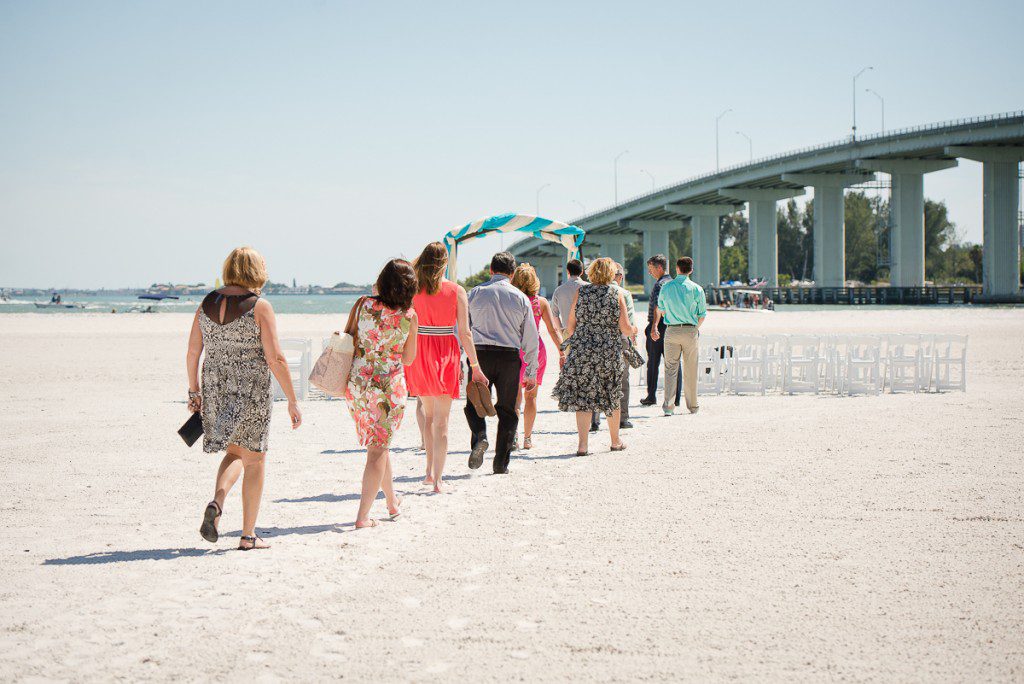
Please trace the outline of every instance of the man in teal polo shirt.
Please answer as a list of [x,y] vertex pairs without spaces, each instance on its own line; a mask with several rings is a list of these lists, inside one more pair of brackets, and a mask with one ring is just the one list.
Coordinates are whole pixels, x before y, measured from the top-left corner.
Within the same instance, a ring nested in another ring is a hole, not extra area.
[[687,408],[693,414],[699,410],[697,395],[698,351],[698,331],[707,314],[706,297],[703,288],[692,281],[689,277],[693,269],[693,260],[689,257],[680,257],[677,261],[677,277],[663,285],[659,294],[654,323],[652,327],[652,339],[658,340],[658,325],[663,317],[667,326],[665,333],[665,397],[663,405],[664,415],[669,416],[674,415],[680,357],[683,363],[684,393]]

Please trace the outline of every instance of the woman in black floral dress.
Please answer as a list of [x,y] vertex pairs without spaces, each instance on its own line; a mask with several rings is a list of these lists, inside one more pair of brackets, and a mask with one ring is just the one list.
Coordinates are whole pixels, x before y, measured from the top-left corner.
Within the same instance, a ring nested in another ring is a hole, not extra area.
[[621,383],[624,362],[622,335],[633,336],[637,331],[628,322],[627,311],[623,296],[610,287],[615,273],[614,262],[608,258],[601,258],[594,261],[588,269],[589,284],[579,288],[572,305],[565,343],[570,349],[553,392],[561,411],[575,411],[579,440],[577,455],[588,454],[588,433],[593,412],[599,411],[607,414],[612,450],[619,451],[626,448],[619,438]]

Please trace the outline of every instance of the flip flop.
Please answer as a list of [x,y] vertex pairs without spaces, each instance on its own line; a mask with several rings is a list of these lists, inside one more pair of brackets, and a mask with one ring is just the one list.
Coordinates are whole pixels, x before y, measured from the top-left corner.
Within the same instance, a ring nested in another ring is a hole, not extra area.
[[610,450],[613,452],[626,450],[627,446],[625,443],[622,443],[618,446],[611,446]]

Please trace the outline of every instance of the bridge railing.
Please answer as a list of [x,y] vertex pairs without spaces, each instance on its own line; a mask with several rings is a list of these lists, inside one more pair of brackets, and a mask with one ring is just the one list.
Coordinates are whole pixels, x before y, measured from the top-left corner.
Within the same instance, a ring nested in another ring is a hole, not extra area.
[[[766,287],[757,289],[761,294],[767,296],[777,305],[794,304],[896,305],[933,305],[970,304],[982,294],[982,285],[956,285],[951,286],[898,287],[880,286],[818,287]],[[749,288],[721,287],[706,287],[708,302],[712,304],[721,304],[726,301],[732,301],[732,290],[749,290]]]
[[1024,110],[973,117],[908,127],[882,133],[871,134],[857,139],[856,144],[850,137],[762,157],[748,162],[731,165],[716,171],[699,174],[630,198],[621,203],[610,205],[570,221],[574,225],[609,212],[649,198],[668,191],[680,189],[685,186],[717,176],[729,174],[741,169],[751,169],[788,158],[796,157],[813,152],[836,149],[866,142],[876,142],[883,139],[896,138],[916,133],[929,132],[949,128],[957,128],[982,123],[989,123],[997,121],[1007,121],[1017,118],[1024,119]]

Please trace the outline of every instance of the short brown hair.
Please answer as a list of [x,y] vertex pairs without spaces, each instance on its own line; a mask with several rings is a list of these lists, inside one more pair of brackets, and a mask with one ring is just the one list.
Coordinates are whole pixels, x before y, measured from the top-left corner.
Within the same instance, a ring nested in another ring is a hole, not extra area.
[[415,259],[413,263],[418,283],[418,291],[431,295],[439,292],[448,262],[448,253],[443,243],[435,241],[426,245],[419,256]]
[[683,256],[678,258],[676,263],[679,273],[684,274],[690,274],[693,270],[693,259],[687,256]]
[[413,298],[417,292],[417,281],[416,274],[412,266],[406,259],[391,259],[384,267],[377,278],[375,286],[378,301],[393,310],[407,310],[412,308]]
[[587,270],[588,279],[592,285],[608,285],[613,281],[616,271],[613,260],[608,257],[602,257],[593,261],[589,266]]
[[516,259],[509,251],[503,251],[495,254],[492,258],[490,266],[490,270],[495,273],[511,276],[514,272],[516,268]]
[[222,278],[225,286],[233,285],[252,290],[260,290],[268,280],[265,260],[260,253],[250,246],[243,246],[233,250],[224,261],[222,272]]
[[569,276],[579,276],[584,272],[583,263],[578,259],[570,259],[566,264],[566,270]]
[[540,281],[533,266],[528,263],[522,263],[516,269],[511,279],[511,284],[516,287],[529,297],[535,296],[539,293],[540,287]]

